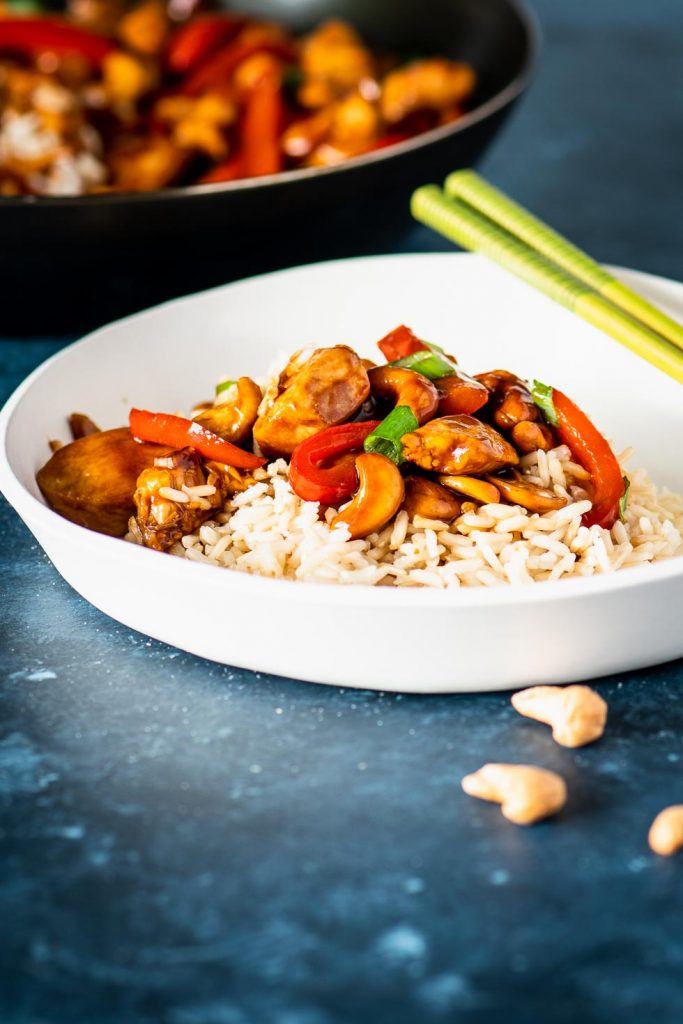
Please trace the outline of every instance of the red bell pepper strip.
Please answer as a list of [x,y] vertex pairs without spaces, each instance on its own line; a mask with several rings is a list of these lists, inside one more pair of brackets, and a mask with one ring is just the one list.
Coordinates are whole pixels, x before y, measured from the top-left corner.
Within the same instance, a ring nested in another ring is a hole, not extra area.
[[488,389],[482,384],[460,371],[453,373],[433,381],[440,397],[437,416],[443,416],[475,413],[485,405],[489,397]]
[[337,506],[351,496],[358,487],[358,479],[354,461],[340,460],[337,464],[327,467],[321,464],[343,453],[362,448],[365,438],[379,425],[380,421],[369,421],[357,423],[349,423],[327,428],[302,442],[293,451],[290,462],[289,477],[292,488],[298,496],[307,501],[317,501],[323,504]]
[[247,95],[241,130],[241,151],[244,167],[244,174],[248,177],[278,173],[283,167],[283,154],[280,142],[284,112],[280,75],[275,71],[264,73]]
[[429,347],[426,343],[417,338],[413,331],[405,325],[401,325],[389,333],[377,343],[388,362],[392,362],[406,357]]
[[209,184],[236,180],[245,176],[244,163],[241,154],[231,156],[226,160],[216,165],[203,175],[199,180],[199,184]]
[[115,48],[114,44],[110,39],[92,32],[79,28],[57,18],[30,17],[16,18],[0,18],[0,51],[12,51],[28,57],[35,57],[46,52],[61,54],[74,53],[83,56],[94,65],[99,66],[107,54]]
[[237,35],[245,25],[245,18],[224,14],[199,15],[176,30],[170,39],[166,51],[166,64],[170,71],[179,75],[184,75],[195,68],[198,64]]
[[267,460],[237,447],[195,421],[164,413],[156,413],[132,408],[129,417],[130,431],[136,439],[178,448],[191,447],[204,458],[216,461],[239,469],[254,469],[265,464]]
[[625,488],[622,470],[609,444],[585,414],[565,395],[559,390],[551,388],[551,400],[557,422],[553,425],[560,441],[568,447],[576,460],[591,476],[593,508],[583,517],[583,524],[587,526],[598,525],[610,530],[619,516],[620,504]]
[[220,89],[229,81],[237,66],[249,57],[259,53],[270,54],[291,62],[295,55],[291,45],[284,40],[270,39],[254,39],[242,41],[239,38],[231,44],[208,56],[186,79],[181,87],[181,92],[186,95],[197,95],[211,89]]

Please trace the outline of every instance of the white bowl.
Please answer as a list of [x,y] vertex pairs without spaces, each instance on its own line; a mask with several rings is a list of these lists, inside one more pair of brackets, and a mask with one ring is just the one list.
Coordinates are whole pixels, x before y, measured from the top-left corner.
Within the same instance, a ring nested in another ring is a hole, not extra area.
[[[167,304],[103,328],[49,360],[26,380],[0,413],[0,487],[66,580],[91,603],[129,627],[217,662],[332,684],[409,692],[466,691],[513,688],[525,684],[570,682],[648,665],[683,655],[683,557],[593,578],[476,590],[387,589],[268,580],[158,554],[79,528],[46,508],[35,482],[35,472],[48,457],[47,438],[66,436],[65,416],[72,411],[86,411],[105,428],[124,424],[131,405],[176,411],[209,394],[221,373],[262,375],[275,353],[306,346],[347,343],[372,356],[376,339],[402,321],[456,353],[464,367],[476,372],[500,366],[556,384],[576,399],[618,447],[635,446],[634,465],[646,465],[658,483],[683,492],[683,405],[680,386],[577,318],[477,256],[432,254],[362,259],[321,264],[259,277]],[[639,274],[619,272],[678,316],[683,314],[683,285]]]

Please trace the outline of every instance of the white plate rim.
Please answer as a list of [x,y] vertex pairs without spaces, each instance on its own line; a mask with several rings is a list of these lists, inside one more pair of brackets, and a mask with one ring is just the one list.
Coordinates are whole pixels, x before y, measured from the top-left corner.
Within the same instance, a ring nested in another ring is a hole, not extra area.
[[[477,588],[434,588],[424,587],[394,588],[269,578],[237,571],[225,571],[226,587],[250,589],[286,588],[287,599],[307,603],[313,594],[324,595],[325,603],[340,605],[376,605],[383,595],[396,607],[451,606],[455,608],[543,602],[563,603],[585,594],[606,593],[683,576],[683,555],[603,575],[543,582],[541,587],[534,585],[505,585]],[[397,253],[321,261],[262,274],[173,299],[106,324],[61,349],[39,365],[17,386],[0,411],[0,490],[17,513],[21,507],[27,518],[54,536],[60,534],[86,547],[98,548],[106,544],[111,554],[115,549],[121,557],[153,558],[156,569],[186,582],[193,574],[211,572],[215,584],[218,567],[167,556],[160,558],[160,553],[88,530],[61,517],[27,490],[13,472],[7,449],[7,434],[14,411],[35,381],[66,353],[100,344],[112,327],[123,327],[158,311],[193,303],[247,281],[264,281],[284,275],[366,261],[416,259],[436,256],[461,259],[479,258],[467,253]],[[642,280],[681,287],[681,282],[623,267],[609,266],[610,271],[636,276]]]

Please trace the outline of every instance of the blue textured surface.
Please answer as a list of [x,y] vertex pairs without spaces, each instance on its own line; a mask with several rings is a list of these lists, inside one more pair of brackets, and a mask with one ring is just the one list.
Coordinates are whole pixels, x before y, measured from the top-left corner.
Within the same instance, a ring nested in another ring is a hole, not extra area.
[[[683,859],[659,860],[646,849],[646,828],[661,806],[683,800],[683,664],[677,663],[599,683],[610,704],[610,728],[603,742],[575,753],[555,747],[546,729],[515,716],[506,695],[413,698],[329,689],[219,667],[153,642],[112,622],[70,591],[5,504],[2,508],[0,753],[2,977],[0,1019],[6,1024],[425,1024],[444,1021],[518,1024],[679,1023],[683,1018]],[[678,0],[538,2],[547,43],[536,83],[482,167],[485,173],[602,259],[683,278],[682,149],[676,142],[683,122],[683,7]],[[461,795],[461,775],[490,758],[533,761],[561,770],[570,785],[571,801],[556,821],[523,831],[504,822],[497,809]],[[2,397],[60,342],[4,342],[0,346]],[[405,241],[405,249],[439,248],[438,240],[417,228]]]

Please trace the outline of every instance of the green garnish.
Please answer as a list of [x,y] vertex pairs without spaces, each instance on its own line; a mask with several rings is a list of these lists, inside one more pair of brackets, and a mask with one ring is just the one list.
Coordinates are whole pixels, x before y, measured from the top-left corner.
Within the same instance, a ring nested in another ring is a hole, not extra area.
[[619,517],[622,522],[625,520],[625,515],[630,487],[630,480],[625,474],[622,478],[624,486],[624,490],[619,502]]
[[400,439],[406,434],[417,429],[419,424],[412,410],[406,406],[396,406],[365,440],[364,445],[365,452],[382,454],[392,460],[396,465],[400,465],[403,460],[403,446]]
[[285,90],[294,93],[298,90],[303,83],[304,79],[304,75],[300,68],[295,64],[289,64],[284,70],[282,76],[282,84]]
[[215,392],[216,397],[222,393],[228,390],[237,383],[235,380],[225,380],[220,382],[216,385]]
[[28,15],[42,13],[44,9],[43,5],[35,0],[12,0],[8,5],[12,14],[26,14]]
[[391,363],[389,365],[411,369],[421,374],[431,380],[435,380],[454,374],[455,367],[442,356],[435,346],[431,346],[426,350],[421,350]]
[[553,388],[534,379],[532,383],[531,394],[535,403],[542,411],[546,420],[553,426],[557,426],[558,420],[556,411],[553,402]]

